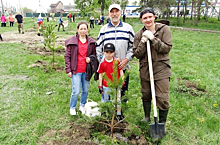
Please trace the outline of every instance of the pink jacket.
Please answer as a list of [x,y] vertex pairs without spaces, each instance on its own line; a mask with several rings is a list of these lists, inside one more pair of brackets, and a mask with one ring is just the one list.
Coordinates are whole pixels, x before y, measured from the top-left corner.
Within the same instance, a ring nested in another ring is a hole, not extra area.
[[5,16],[3,16],[5,15],[1,16],[1,22],[6,22],[7,21]]

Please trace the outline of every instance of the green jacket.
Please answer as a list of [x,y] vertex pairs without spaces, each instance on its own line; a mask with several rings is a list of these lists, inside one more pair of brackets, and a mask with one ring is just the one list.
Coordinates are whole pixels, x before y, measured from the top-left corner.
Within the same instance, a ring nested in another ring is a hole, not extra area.
[[[156,23],[155,28],[156,26],[156,31],[154,34],[155,38],[150,42],[151,53],[153,69],[154,76],[154,80],[160,80],[165,78],[169,78],[171,75],[171,70],[169,53],[172,47],[172,39],[171,32],[169,26],[160,23]],[[134,55],[138,60],[139,58],[139,64],[140,70],[139,68],[140,73],[140,77],[142,80],[149,81],[149,72],[148,63],[147,48],[147,44],[142,42],[141,41],[142,36],[143,32],[147,29],[144,27],[136,33],[134,37],[133,50]]]

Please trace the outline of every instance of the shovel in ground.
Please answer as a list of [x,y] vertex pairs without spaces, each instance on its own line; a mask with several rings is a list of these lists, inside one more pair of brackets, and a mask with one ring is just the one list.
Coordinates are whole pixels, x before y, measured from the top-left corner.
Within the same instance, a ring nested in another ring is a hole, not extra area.
[[151,90],[153,106],[154,114],[154,118],[155,122],[154,124],[150,124],[150,134],[151,138],[162,139],[165,134],[165,127],[164,123],[158,123],[157,114],[156,102],[155,93],[154,80],[153,75],[153,71],[151,55],[150,44],[149,39],[147,42],[147,52],[148,56],[149,70],[150,78]]

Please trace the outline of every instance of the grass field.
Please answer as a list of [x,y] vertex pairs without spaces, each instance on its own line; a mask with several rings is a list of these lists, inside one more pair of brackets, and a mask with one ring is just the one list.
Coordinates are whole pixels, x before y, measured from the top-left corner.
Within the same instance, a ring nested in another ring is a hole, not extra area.
[[[47,136],[43,138],[48,130],[58,130],[64,127],[71,121],[75,121],[79,124],[86,124],[90,121],[81,115],[73,118],[69,115],[69,100],[71,92],[71,83],[64,70],[60,72],[53,71],[50,66],[33,68],[29,66],[39,60],[51,64],[51,56],[44,56],[32,53],[28,50],[26,45],[15,43],[7,43],[1,42],[0,45],[0,95],[0,145],[13,144],[37,144],[52,138]],[[166,125],[167,135],[158,143],[164,145],[188,144],[215,145],[220,144],[220,107],[220,56],[220,34],[197,32],[183,31],[172,29],[173,47],[170,53],[172,69],[170,100],[171,107],[169,113]],[[142,110],[139,73],[138,69],[137,60],[134,58],[131,64],[129,91],[128,93],[130,106],[132,106],[126,110],[127,122],[134,126],[138,126],[141,130],[140,132],[145,136],[149,144],[155,143],[149,136],[149,126],[140,122],[143,116],[143,110]],[[90,86],[89,98],[95,101],[100,101],[100,96],[97,87],[99,83],[92,80]],[[71,23],[68,29],[72,32],[67,31],[58,33],[59,37],[68,37],[65,35],[73,35],[76,25]],[[120,142],[110,142],[100,141],[102,138],[96,135],[94,141],[104,144],[124,144]],[[57,66],[64,66],[64,54],[56,57]],[[89,34],[95,38],[97,37],[100,27],[101,26],[97,26],[94,31],[90,30]],[[34,20],[27,20],[25,29],[33,27]],[[12,31],[12,33],[17,30],[16,27],[11,28],[7,27],[6,29],[1,28],[1,32]],[[136,24],[132,23],[135,32],[142,27],[141,23]],[[55,136],[51,139],[60,140],[59,136]]]

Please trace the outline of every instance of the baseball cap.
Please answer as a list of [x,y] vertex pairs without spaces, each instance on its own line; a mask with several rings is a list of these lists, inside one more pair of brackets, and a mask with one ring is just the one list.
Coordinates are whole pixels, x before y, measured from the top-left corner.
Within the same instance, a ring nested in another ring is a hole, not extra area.
[[106,43],[104,46],[104,52],[108,51],[113,52],[115,52],[115,46],[111,43]]
[[119,4],[113,4],[109,6],[109,12],[114,8],[115,8],[121,11],[121,8]]
[[[143,15],[147,13],[153,13],[151,14],[156,15],[153,9],[149,7],[145,8],[145,9],[141,11],[140,16],[141,19]],[[157,20],[157,17],[156,18]]]

